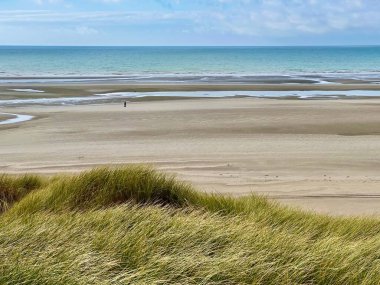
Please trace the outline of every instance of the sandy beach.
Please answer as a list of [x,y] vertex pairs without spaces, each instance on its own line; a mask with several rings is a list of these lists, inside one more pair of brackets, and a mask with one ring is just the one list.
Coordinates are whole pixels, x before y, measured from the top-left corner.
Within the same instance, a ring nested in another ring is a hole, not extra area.
[[43,0],[0,1],[0,258],[0,284],[109,285],[121,284],[190,285],[311,284],[348,285],[380,285],[380,1],[360,0],[315,1],[215,0],[211,1]]
[[320,212],[336,214],[380,214],[380,133],[380,103],[379,99],[329,100],[278,100],[251,98],[231,98],[227,99],[200,99],[172,100],[132,102],[124,109],[121,102],[91,105],[1,107],[0,112],[33,115],[34,120],[22,123],[0,126],[0,171],[8,173],[36,172],[50,174],[63,171],[71,172],[106,164],[148,163],[190,182],[203,191],[239,195],[254,192],[273,198],[281,202]]

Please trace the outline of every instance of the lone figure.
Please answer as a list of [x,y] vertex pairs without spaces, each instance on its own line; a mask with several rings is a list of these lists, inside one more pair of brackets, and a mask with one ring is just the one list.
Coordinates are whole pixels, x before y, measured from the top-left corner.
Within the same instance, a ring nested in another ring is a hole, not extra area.
[[124,107],[128,106],[127,105],[127,102],[125,100],[124,102]]

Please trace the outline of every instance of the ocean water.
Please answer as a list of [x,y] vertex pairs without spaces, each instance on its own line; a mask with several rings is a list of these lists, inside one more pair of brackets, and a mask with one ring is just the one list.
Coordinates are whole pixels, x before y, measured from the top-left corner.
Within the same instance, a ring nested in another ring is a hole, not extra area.
[[25,81],[68,80],[72,81],[91,80],[109,80],[167,82],[223,82],[266,83],[276,82],[289,83],[328,83],[343,79],[369,80],[372,84],[380,82],[380,46],[362,46],[352,47],[348,46],[332,47],[36,47],[2,46],[0,50],[0,82]]

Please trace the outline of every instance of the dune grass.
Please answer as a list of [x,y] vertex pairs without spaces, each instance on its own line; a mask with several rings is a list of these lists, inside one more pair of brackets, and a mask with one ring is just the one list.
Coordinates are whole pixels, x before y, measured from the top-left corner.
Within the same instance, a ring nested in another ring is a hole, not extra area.
[[346,284],[380,284],[380,221],[374,218],[335,218],[292,209],[256,196],[233,198],[201,193],[171,177],[144,166],[127,166],[119,169],[100,168],[73,176],[64,175],[47,178],[26,175],[19,177],[0,175],[1,214],[0,219],[0,284]]

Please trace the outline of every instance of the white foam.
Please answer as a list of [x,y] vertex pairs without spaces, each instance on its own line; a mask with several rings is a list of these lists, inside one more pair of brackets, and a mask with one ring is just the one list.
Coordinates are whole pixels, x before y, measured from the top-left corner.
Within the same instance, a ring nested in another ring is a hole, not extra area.
[[334,84],[337,82],[329,82],[329,79],[347,79],[372,80],[380,78],[380,70],[351,72],[346,70],[332,70],[323,72],[301,71],[267,72],[248,72],[244,73],[231,71],[227,72],[222,71],[220,72],[184,72],[172,73],[164,72],[136,73],[132,72],[122,73],[94,73],[88,74],[78,73],[34,74],[16,74],[0,77],[0,83],[51,83],[86,82],[109,81],[116,81],[159,82],[191,82],[195,81],[204,82],[209,82],[217,81],[226,77],[230,79],[240,79],[244,82],[249,82],[250,79],[255,79],[255,83],[266,77],[273,77],[278,79],[291,80],[298,79],[316,81],[317,84],[320,80]]
[[101,98],[103,97],[93,96],[86,96],[84,97],[71,97],[49,98],[45,98],[23,99],[0,100],[0,106],[27,105],[55,105],[74,104],[89,101],[103,100],[107,98],[107,97]]
[[328,91],[324,90],[316,91],[299,91],[294,91],[179,91],[157,92],[116,92],[95,94],[91,96],[73,97],[47,98],[20,99],[0,100],[0,106],[29,105],[62,105],[86,103],[94,103],[100,101],[109,101],[113,99],[144,98],[142,97],[172,97],[215,98],[234,97],[239,96],[254,97],[269,98],[296,97],[301,99],[312,98],[333,98],[341,96],[354,97],[380,97],[380,91],[372,90],[359,90],[337,91]]
[[33,89],[10,89],[8,90],[19,92],[35,93],[44,93],[45,91]]
[[316,91],[309,91],[179,91],[157,92],[119,92],[96,94],[96,96],[112,98],[118,98],[116,97],[127,98],[152,97],[203,97],[218,98],[239,96],[258,97],[271,97],[269,98],[290,97],[308,98],[317,97],[337,97],[341,96],[356,97],[380,97],[380,91],[372,90],[358,90],[336,91],[328,91],[324,90]]
[[17,123],[28,121],[33,119],[34,117],[30,115],[13,114],[11,113],[0,113],[1,115],[5,115],[12,116],[15,118],[11,118],[6,120],[0,121],[0,125],[12,124]]

